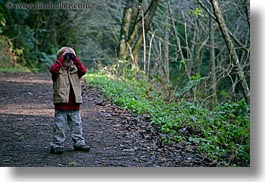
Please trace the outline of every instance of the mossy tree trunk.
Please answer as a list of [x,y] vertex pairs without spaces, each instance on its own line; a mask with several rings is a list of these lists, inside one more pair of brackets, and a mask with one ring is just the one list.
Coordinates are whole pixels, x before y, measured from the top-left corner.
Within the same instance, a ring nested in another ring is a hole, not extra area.
[[235,47],[231,38],[229,34],[229,31],[225,23],[222,13],[216,0],[210,0],[214,13],[215,16],[224,40],[230,55],[230,58],[237,77],[238,77],[242,92],[247,103],[250,103],[250,92],[248,84],[245,77],[244,72],[239,60]]
[[[160,0],[152,0],[150,4],[144,14],[141,12],[143,8],[143,1],[139,0],[136,2],[133,0],[127,0],[127,3],[125,8],[124,11],[121,29],[120,36],[118,54],[118,59],[121,60],[130,60],[130,61],[134,66],[138,66],[138,62],[139,58],[138,55],[143,42],[143,39],[146,34],[150,28],[151,23],[154,15],[159,4]],[[144,30],[143,32],[142,21],[142,17],[143,19],[144,17]],[[145,16],[143,17],[142,15],[142,14]]]

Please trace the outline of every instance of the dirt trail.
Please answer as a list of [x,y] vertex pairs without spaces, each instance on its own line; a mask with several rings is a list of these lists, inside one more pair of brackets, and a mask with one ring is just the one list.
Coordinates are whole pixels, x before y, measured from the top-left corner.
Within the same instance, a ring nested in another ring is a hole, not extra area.
[[26,167],[30,166],[79,167],[85,167],[122,166],[126,167],[137,166],[149,167],[184,166],[202,166],[209,165],[191,150],[186,146],[177,145],[173,146],[162,146],[160,138],[156,131],[149,123],[147,116],[141,116],[133,115],[121,109],[105,99],[102,92],[98,89],[94,87],[83,85],[83,98],[84,102],[81,107],[84,137],[91,148],[91,152],[79,152],[73,151],[69,128],[67,132],[66,151],[63,155],[58,155],[50,154],[50,148],[49,144],[52,138],[52,127],[54,111],[52,101],[52,84],[50,74],[8,73],[0,73],[0,131],[1,135],[0,140],[0,166],[22,166]]

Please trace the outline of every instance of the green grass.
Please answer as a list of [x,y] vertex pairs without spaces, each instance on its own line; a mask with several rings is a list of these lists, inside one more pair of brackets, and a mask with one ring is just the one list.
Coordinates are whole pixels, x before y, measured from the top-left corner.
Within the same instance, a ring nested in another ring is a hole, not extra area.
[[185,101],[178,103],[168,103],[161,98],[157,92],[148,90],[150,86],[148,82],[124,79],[120,80],[115,79],[115,77],[111,75],[95,73],[89,73],[85,76],[89,84],[97,85],[102,88],[106,96],[116,104],[135,113],[149,113],[151,116],[151,124],[157,126],[160,130],[162,138],[165,142],[185,142],[189,144],[197,146],[198,151],[208,155],[209,158],[216,159],[223,166],[250,166],[250,124],[249,109],[243,100],[238,102],[227,102],[217,105],[213,111],[209,110],[199,105]]
[[103,90],[107,97],[113,101],[116,104],[124,108],[125,109],[131,110],[132,112],[140,114],[141,113],[145,113],[150,112],[153,106],[152,107],[152,102],[146,99],[145,96],[145,90],[144,86],[139,85],[137,82],[116,81],[114,77],[110,77],[110,76],[93,73],[90,73],[85,76],[88,82],[94,85],[100,86]]
[[0,67],[0,72],[27,72],[25,73],[31,72],[30,69],[26,68],[27,67],[18,66],[16,67]]

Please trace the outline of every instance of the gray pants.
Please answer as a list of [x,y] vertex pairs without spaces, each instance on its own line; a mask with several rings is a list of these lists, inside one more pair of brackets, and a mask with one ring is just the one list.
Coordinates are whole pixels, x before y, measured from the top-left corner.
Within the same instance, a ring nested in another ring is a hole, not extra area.
[[51,146],[55,148],[64,148],[64,143],[66,138],[65,134],[66,128],[66,124],[67,122],[69,126],[71,131],[72,137],[73,143],[74,141],[74,146],[78,146],[86,144],[85,143],[85,141],[83,137],[82,136],[82,123],[81,119],[80,112],[79,110],[73,111],[65,111],[55,110],[54,124],[53,129],[53,142],[51,142]]

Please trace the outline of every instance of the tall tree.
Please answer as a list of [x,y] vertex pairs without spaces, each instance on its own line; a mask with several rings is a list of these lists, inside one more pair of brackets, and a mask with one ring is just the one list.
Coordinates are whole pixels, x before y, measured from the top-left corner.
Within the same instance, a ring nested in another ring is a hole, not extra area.
[[137,30],[132,31],[134,32],[130,34],[132,35],[129,35],[129,33],[130,28],[130,24],[132,20],[134,4],[134,0],[127,0],[126,7],[125,5],[124,11],[121,28],[120,33],[119,47],[118,54],[118,58],[121,60],[126,60],[128,57],[128,45],[127,43],[129,39],[129,36],[132,37],[133,36],[135,35],[136,31]]
[[229,31],[225,23],[222,13],[216,0],[210,0],[214,13],[217,22],[221,31],[223,38],[225,42],[230,55],[230,58],[233,64],[234,68],[236,72],[236,75],[239,79],[243,94],[247,102],[248,104],[249,102],[250,94],[249,87],[246,80],[243,69],[239,61],[239,60],[235,47],[231,38],[229,34]]
[[[121,29],[118,53],[118,57],[121,61],[122,60],[130,59],[133,64],[133,65],[138,66],[139,52],[139,51],[141,47],[145,36],[150,28],[151,24],[153,18],[160,1],[161,0],[152,0],[146,11],[143,13],[140,12],[143,11],[143,2],[142,0],[138,0],[137,4],[134,0],[127,0],[127,3],[124,12]],[[144,22],[144,26],[142,28],[142,22]]]
[[213,96],[213,100],[215,104],[217,101],[217,91],[216,84],[217,86],[216,79],[216,69],[215,58],[216,60],[215,51],[215,44],[214,35],[215,27],[214,29],[213,19],[211,18],[209,18],[209,26],[210,42],[210,71],[211,87],[211,95]]

